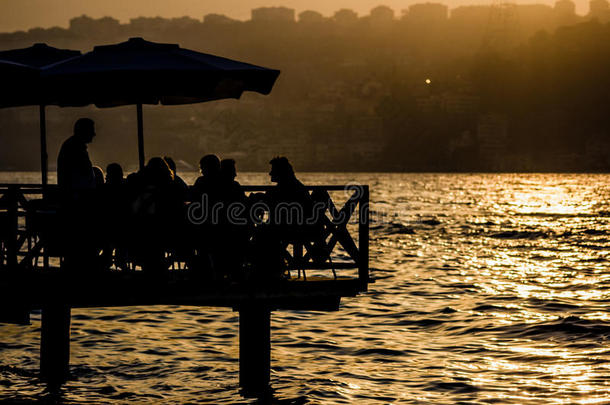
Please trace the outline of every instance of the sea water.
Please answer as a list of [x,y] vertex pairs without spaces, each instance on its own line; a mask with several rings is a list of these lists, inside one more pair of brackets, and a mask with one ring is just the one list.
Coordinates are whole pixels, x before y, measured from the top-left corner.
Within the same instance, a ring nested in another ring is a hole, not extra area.
[[[274,395],[264,401],[289,404],[484,403],[595,403],[610,400],[610,310],[610,195],[608,175],[564,174],[353,174],[317,173],[298,176],[307,184],[369,184],[371,191],[370,267],[375,281],[364,295],[343,299],[338,312],[280,311],[272,313],[271,383]],[[33,313],[31,326],[0,325],[0,403],[44,401],[67,403],[251,403],[257,400],[242,397],[238,384],[238,314],[228,309],[169,306],[96,309],[75,309],[72,313],[71,346],[71,378],[59,393],[48,392],[38,378],[40,326],[40,313]],[[39,182],[37,173],[1,173],[0,182]],[[243,184],[269,184],[267,174],[245,173],[237,178]],[[188,172],[182,176],[191,184],[197,174]]]

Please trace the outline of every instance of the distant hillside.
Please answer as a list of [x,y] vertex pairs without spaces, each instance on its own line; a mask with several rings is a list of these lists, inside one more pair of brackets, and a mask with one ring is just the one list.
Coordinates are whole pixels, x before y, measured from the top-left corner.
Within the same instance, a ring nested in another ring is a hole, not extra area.
[[[326,16],[318,12],[275,7],[253,10],[252,19],[238,20],[217,14],[191,18],[136,18],[124,23],[116,19],[81,16],[71,19],[69,28],[33,29],[26,32],[0,33],[0,49],[26,47],[36,42],[85,51],[99,44],[120,42],[137,35],[156,42],[166,42],[282,70],[272,95],[245,94],[240,101],[230,100],[176,107],[144,106],[146,156],[167,155],[194,164],[207,152],[237,159],[240,170],[265,170],[271,157],[285,154],[300,171],[380,171],[610,171],[610,161],[610,8],[606,0],[597,0],[588,16],[578,16],[571,0],[559,0],[552,6],[538,4],[491,6],[470,5],[453,8],[437,3],[410,4],[407,14],[381,5],[362,16],[347,8]],[[52,166],[62,141],[69,135],[74,121],[83,115],[96,119],[98,136],[89,149],[95,164],[119,162],[127,168],[137,163],[135,106],[107,109],[85,108],[48,108],[49,160]],[[35,169],[38,165],[38,110],[32,107],[0,110],[0,169]]]
[[[283,6],[295,8],[298,12],[309,9],[317,10],[325,15],[330,15],[340,8],[350,8],[362,15],[367,14],[372,8],[381,4],[392,7],[398,14],[416,1],[407,0],[280,0],[132,0],[0,0],[0,32],[8,32],[18,30],[25,30],[35,27],[47,28],[53,26],[67,27],[70,18],[84,14],[97,18],[105,16],[112,16],[123,22],[141,16],[171,18],[185,16],[200,19],[204,15],[210,13],[221,13],[233,18],[244,20],[249,18],[251,9],[263,6]],[[490,4],[488,0],[452,0],[443,2],[451,8],[466,4]],[[588,0],[576,0],[576,10],[583,15],[588,9]],[[553,1],[538,1],[539,3],[552,5]]]

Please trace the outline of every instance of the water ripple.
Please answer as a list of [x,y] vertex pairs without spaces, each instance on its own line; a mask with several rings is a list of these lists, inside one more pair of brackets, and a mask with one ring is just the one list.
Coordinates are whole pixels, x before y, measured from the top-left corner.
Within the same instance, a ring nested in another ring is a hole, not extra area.
[[[328,313],[300,311],[274,312],[272,319],[272,393],[258,402],[283,404],[490,403],[591,403],[607,401],[610,396],[607,377],[610,366],[610,316],[606,308],[610,300],[610,255],[610,175],[501,174],[305,174],[302,180],[313,184],[357,182],[371,184],[371,272],[376,281],[361,297],[343,299],[341,311]],[[59,393],[49,393],[37,378],[40,314],[32,315],[32,326],[2,326],[0,349],[0,403],[202,403],[254,403],[242,396],[238,384],[238,313],[223,309],[168,306],[74,310],[72,320],[72,378]],[[266,175],[245,173],[237,179],[244,185],[266,182]],[[184,173],[186,180],[191,182],[196,174]],[[340,191],[333,198],[345,198]]]

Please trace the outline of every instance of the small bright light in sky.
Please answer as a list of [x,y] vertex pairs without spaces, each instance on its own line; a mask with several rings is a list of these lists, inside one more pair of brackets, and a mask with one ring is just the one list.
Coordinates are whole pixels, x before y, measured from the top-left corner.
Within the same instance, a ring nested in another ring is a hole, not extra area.
[[431,80],[430,79],[426,79],[425,82],[426,84],[430,84],[431,82]]

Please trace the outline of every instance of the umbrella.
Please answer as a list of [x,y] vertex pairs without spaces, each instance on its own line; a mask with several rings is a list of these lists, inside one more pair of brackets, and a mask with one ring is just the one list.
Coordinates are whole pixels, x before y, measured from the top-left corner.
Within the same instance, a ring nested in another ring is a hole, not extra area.
[[263,94],[269,94],[280,72],[275,70],[182,48],[175,44],[154,43],[138,38],[132,38],[125,42],[113,45],[97,46],[92,51],[81,56],[46,67],[42,70],[42,76],[49,87],[50,103],[62,106],[81,106],[93,104],[99,107],[108,107],[135,104],[137,108],[139,164],[143,168],[144,160],[142,104],[174,105],[196,103],[227,98],[239,98],[244,91],[253,91]]
[[32,46],[27,48],[0,51],[0,59],[11,61],[25,65],[40,68],[73,57],[78,56],[82,53],[80,51],[55,48],[43,43],[37,43]]
[[8,68],[1,69],[2,77],[7,78],[7,87],[11,90],[4,93],[0,99],[0,107],[9,107],[31,105],[39,105],[40,115],[41,170],[43,187],[47,185],[48,179],[48,158],[46,140],[46,119],[44,98],[42,94],[42,88],[39,79],[39,69],[45,66],[80,55],[80,51],[54,48],[43,43],[37,43],[27,48],[0,51],[0,60],[12,62],[30,67],[29,72],[24,75]]
[[35,93],[39,78],[39,70],[33,67],[10,61],[0,60],[0,77],[3,78],[2,89],[0,93],[0,107],[22,106],[29,105],[33,102],[37,101],[38,97]]

